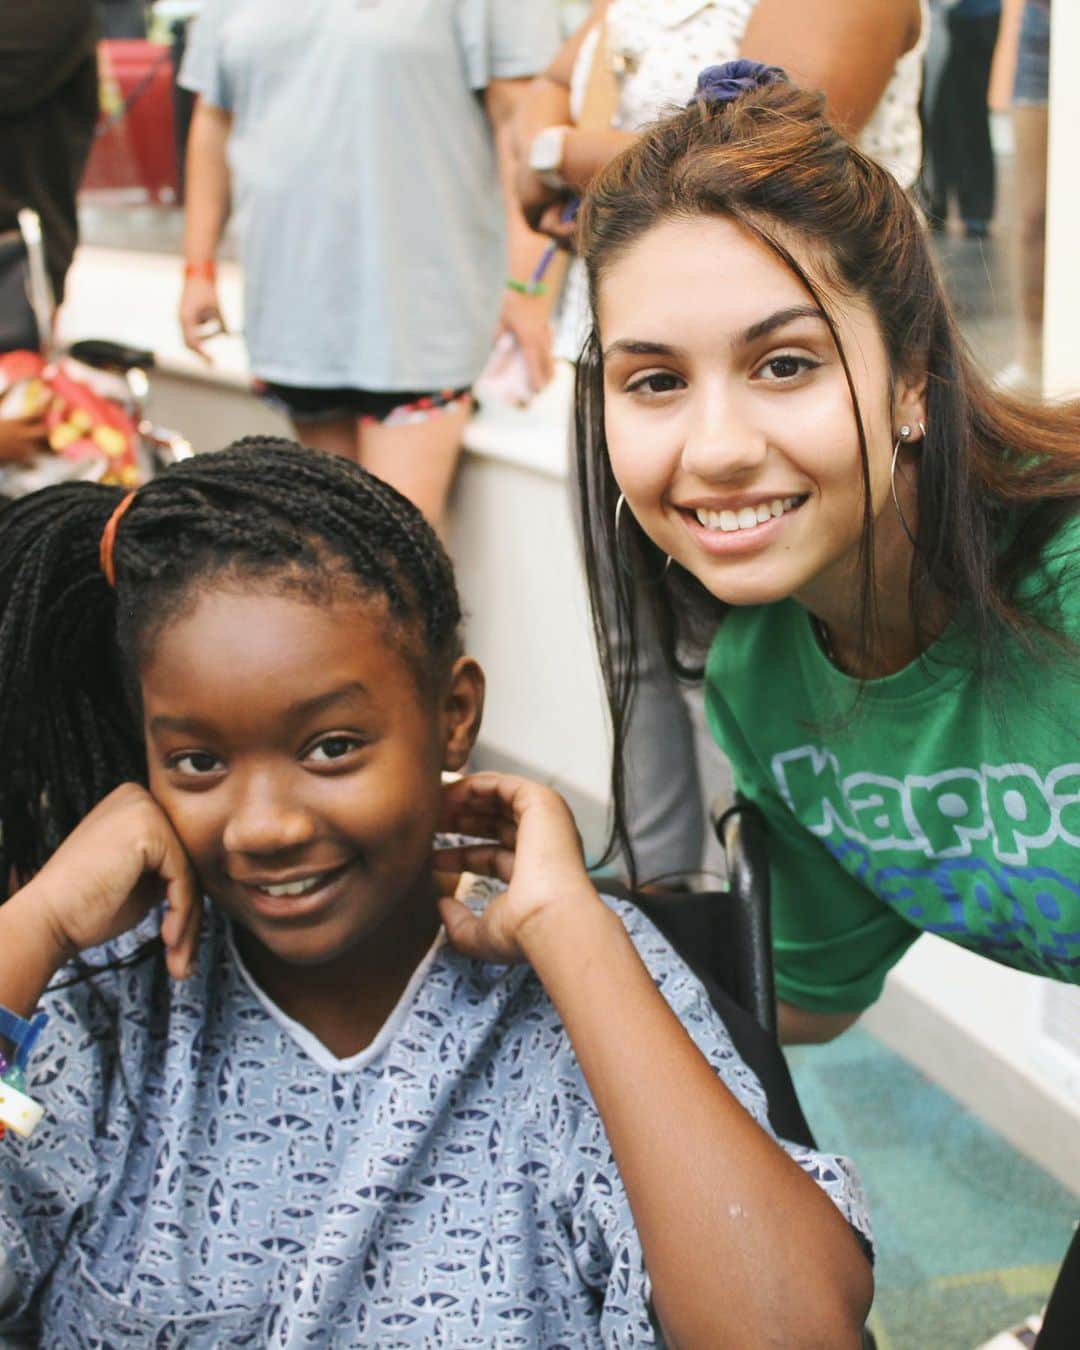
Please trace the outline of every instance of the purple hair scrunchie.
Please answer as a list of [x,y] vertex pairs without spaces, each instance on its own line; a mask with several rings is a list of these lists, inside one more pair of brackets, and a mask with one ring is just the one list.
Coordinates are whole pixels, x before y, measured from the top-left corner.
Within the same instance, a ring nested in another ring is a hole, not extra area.
[[787,74],[781,68],[746,59],[739,59],[707,67],[699,74],[694,94],[687,107],[700,102],[710,105],[725,104],[755,89],[788,79]]

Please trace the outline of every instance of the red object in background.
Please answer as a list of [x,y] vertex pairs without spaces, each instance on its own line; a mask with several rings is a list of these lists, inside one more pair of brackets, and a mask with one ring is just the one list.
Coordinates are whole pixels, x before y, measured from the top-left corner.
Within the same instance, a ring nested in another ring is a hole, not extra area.
[[98,48],[102,111],[82,186],[84,191],[142,190],[153,202],[175,202],[179,196],[173,112],[173,70],[170,49],[165,45],[142,40],[114,40],[101,41]]

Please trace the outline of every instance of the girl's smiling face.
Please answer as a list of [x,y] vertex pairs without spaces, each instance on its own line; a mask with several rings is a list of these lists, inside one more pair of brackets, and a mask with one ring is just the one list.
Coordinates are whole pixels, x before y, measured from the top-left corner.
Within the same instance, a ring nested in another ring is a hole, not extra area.
[[[700,580],[716,598],[734,605],[761,604],[793,596],[814,607],[816,594],[839,583],[848,588],[857,571],[864,499],[858,432],[847,379],[828,325],[801,281],[767,246],[727,217],[666,220],[643,235],[613,260],[600,277],[598,323],[604,359],[605,432],[612,470],[633,514],[656,545]],[[867,438],[872,514],[886,536],[899,531],[889,489],[894,428],[923,421],[922,381],[893,380],[877,323],[865,301],[851,297],[838,306],[837,329],[851,370]]]
[[479,723],[483,685],[479,667],[464,658],[456,663],[448,692],[423,692],[399,645],[388,638],[383,603],[340,595],[322,601],[253,584],[250,589],[208,589],[157,634],[140,670],[150,789],[169,817],[208,895],[252,936],[265,958],[289,965],[323,965],[373,942],[390,959],[415,941],[418,922],[437,929],[430,855],[440,804],[440,771],[463,766]]

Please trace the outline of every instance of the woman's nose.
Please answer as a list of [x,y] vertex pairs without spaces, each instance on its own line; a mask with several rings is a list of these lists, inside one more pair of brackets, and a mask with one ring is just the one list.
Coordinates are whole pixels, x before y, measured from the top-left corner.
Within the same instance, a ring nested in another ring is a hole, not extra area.
[[233,853],[264,854],[283,852],[305,844],[314,836],[315,830],[312,815],[289,788],[287,782],[278,774],[251,774],[237,783],[237,792],[224,830],[223,843],[226,850]]
[[756,425],[746,401],[725,385],[704,389],[692,407],[681,454],[681,465],[685,472],[706,482],[721,482],[742,477],[759,468],[767,455],[768,440],[763,427]]

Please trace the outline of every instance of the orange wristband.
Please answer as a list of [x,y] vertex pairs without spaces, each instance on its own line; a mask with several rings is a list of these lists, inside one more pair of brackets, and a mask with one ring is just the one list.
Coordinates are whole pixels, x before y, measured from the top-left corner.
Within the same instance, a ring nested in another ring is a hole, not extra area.
[[216,264],[213,259],[196,262],[186,262],[184,268],[184,279],[204,279],[210,281],[216,281]]

